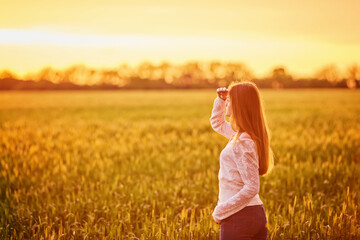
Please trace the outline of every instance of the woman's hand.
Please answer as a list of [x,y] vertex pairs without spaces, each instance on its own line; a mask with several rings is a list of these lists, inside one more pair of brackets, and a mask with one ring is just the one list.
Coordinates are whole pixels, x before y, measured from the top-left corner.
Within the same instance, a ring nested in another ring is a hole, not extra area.
[[220,98],[224,100],[225,101],[227,97],[229,90],[225,87],[221,88],[219,88],[217,89],[217,93],[219,97]]

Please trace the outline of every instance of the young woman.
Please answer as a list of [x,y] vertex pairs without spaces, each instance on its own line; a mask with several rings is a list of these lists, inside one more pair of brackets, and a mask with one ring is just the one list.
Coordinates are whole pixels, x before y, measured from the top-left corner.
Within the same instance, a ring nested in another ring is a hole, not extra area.
[[[220,168],[218,176],[219,182],[219,199],[216,207],[212,215],[216,223],[220,224],[220,240],[239,239],[266,239],[268,230],[266,226],[267,220],[263,204],[258,194],[259,190],[259,176],[267,174],[271,169],[273,165],[273,156],[269,145],[270,139],[269,132],[263,109],[259,91],[255,84],[251,82],[242,82],[230,84],[229,89],[223,88],[216,89],[218,95],[215,99],[210,120],[212,128],[230,140],[220,155]],[[230,123],[225,120],[224,110],[226,106],[226,116],[230,117]]]

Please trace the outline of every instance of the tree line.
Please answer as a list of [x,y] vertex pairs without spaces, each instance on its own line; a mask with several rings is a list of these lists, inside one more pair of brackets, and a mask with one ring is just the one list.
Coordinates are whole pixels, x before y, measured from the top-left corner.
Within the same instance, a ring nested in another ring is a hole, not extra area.
[[258,78],[242,63],[212,61],[214,62],[190,62],[180,65],[175,65],[165,62],[155,65],[150,62],[144,62],[135,67],[131,67],[126,64],[122,64],[117,67],[108,69],[103,68],[101,69],[91,68],[84,65],[75,65],[63,70],[57,70],[50,67],[46,67],[36,73],[29,74],[23,79],[19,79],[16,75],[9,71],[0,72],[0,90],[50,90],[81,89],[180,89],[213,88],[225,86],[234,81],[253,81],[259,88],[360,88],[360,67],[356,64],[349,66],[345,74],[341,75],[339,71],[335,65],[327,65],[315,73],[313,77],[309,78],[297,78],[292,76],[283,66],[275,67],[269,74],[269,76],[262,78]]

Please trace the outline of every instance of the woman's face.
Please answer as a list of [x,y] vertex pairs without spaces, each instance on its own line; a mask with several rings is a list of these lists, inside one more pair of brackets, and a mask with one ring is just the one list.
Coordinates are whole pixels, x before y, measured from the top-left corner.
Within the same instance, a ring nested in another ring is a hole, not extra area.
[[226,102],[225,101],[226,109],[226,116],[229,117],[232,115],[231,104],[230,98],[228,95]]

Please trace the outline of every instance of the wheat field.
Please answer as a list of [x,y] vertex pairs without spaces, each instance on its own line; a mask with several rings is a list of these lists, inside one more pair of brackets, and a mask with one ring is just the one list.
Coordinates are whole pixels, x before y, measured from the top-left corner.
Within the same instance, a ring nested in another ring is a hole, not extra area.
[[[211,214],[217,202],[218,186],[219,155],[228,140],[212,130],[209,120],[216,90],[179,90],[155,91],[58,91],[0,92],[0,239],[219,239],[219,226],[213,220]],[[359,203],[360,149],[360,91],[319,89],[301,90],[261,90],[264,102],[265,110],[272,136],[271,145],[275,154],[275,167],[269,175],[260,178],[260,194],[268,219],[268,239],[360,239]]]

